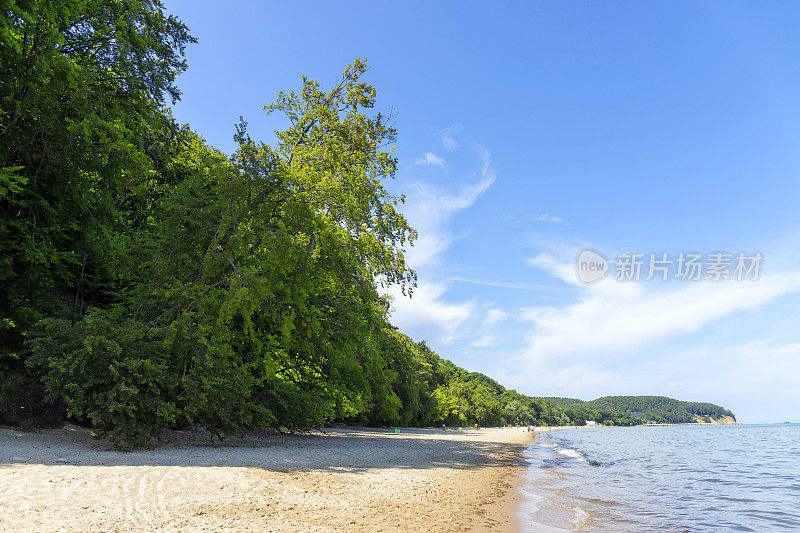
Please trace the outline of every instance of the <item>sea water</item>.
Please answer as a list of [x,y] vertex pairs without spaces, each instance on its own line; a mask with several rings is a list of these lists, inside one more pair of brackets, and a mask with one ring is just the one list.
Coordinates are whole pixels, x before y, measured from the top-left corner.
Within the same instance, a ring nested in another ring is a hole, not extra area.
[[800,424],[775,424],[771,425],[689,426],[641,426],[626,428],[588,428],[557,430],[549,433],[537,433],[535,442],[526,448],[523,456],[528,464],[519,515],[522,531],[783,531],[800,530]]

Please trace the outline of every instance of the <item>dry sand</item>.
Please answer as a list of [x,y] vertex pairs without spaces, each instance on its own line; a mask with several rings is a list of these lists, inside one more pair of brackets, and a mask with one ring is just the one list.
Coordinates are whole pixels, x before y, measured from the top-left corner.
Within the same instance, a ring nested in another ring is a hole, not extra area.
[[403,429],[398,435],[387,429],[339,428],[311,435],[259,434],[229,440],[223,445],[210,445],[200,434],[169,433],[166,443],[153,450],[115,451],[106,443],[93,440],[88,431],[72,425],[59,430],[29,433],[0,428],[0,530],[57,531],[213,530],[218,531],[515,531],[515,503],[519,493],[514,489],[522,467],[519,451],[533,436],[524,429],[489,429],[445,432],[431,429]]

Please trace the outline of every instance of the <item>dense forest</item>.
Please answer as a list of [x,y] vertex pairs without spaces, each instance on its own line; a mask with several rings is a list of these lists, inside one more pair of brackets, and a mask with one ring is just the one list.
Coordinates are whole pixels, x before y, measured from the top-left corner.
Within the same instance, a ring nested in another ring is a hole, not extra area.
[[726,417],[735,418],[732,412],[715,404],[681,401],[661,396],[606,396],[588,402],[578,399],[555,397],[540,398],[561,408],[573,418],[578,418],[579,413],[583,412],[586,420],[595,420],[600,422],[613,419],[618,425],[629,425],[647,422],[660,423],[692,423],[696,421],[695,416],[715,419]]
[[563,406],[509,391],[484,375],[466,372],[396,330],[390,323],[391,302],[384,294],[387,286],[398,286],[411,297],[416,279],[403,254],[417,236],[400,211],[403,198],[391,196],[383,186],[395,173],[393,117],[375,111],[376,89],[363,80],[368,65],[361,59],[346,68],[338,84],[326,89],[306,77],[297,91],[282,93],[264,111],[281,117],[286,126],[272,147],[249,137],[245,121],[231,127],[238,148],[229,156],[207,144],[200,135],[173,119],[168,106],[181,97],[175,78],[186,69],[185,48],[195,41],[187,27],[155,0],[90,0],[67,2],[11,0],[4,3],[0,39],[0,424],[51,425],[67,419],[92,426],[97,435],[121,444],[142,445],[171,427],[203,427],[219,437],[257,427],[300,429],[336,421],[378,425],[565,424],[591,419],[620,424],[637,423],[626,403]]

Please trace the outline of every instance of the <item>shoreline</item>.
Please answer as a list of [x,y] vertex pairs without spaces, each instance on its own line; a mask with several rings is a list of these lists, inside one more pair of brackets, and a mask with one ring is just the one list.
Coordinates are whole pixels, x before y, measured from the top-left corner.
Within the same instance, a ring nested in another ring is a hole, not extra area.
[[524,448],[534,442],[536,432],[528,432],[524,426],[519,428],[510,428],[520,432],[520,437],[515,444],[515,455],[514,464],[510,466],[508,472],[496,481],[498,496],[492,501],[486,505],[486,510],[492,521],[497,527],[476,528],[477,531],[489,531],[518,532],[523,530],[520,513],[524,498],[521,491],[526,482],[525,475],[528,465],[523,456]]
[[376,531],[418,530],[439,531],[518,531],[520,526],[518,513],[525,466],[521,451],[536,435],[525,428],[495,428],[444,432],[439,429],[390,429],[335,427],[322,433],[286,435],[264,432],[227,439],[223,445],[209,443],[206,436],[195,432],[167,432],[163,444],[153,450],[114,451],[107,442],[92,440],[89,430],[68,425],[61,429],[30,433],[0,428],[0,530],[47,531],[122,531],[164,529],[185,530]]
[[522,448],[533,442],[534,433],[530,433],[531,437],[520,448],[519,455],[521,462],[519,466],[515,467],[506,479],[507,486],[503,495],[494,504],[496,507],[498,515],[506,518],[508,527],[499,530],[518,532],[523,531],[521,516],[521,511],[524,500],[521,490],[525,485],[526,481],[524,476],[528,467],[522,455]]

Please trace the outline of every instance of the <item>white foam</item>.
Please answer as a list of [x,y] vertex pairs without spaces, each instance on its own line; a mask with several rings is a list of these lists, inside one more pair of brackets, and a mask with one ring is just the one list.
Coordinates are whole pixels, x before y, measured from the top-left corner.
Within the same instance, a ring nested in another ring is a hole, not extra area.
[[557,450],[557,454],[558,453],[565,456],[573,458],[578,458],[582,457],[582,453],[578,451],[573,449],[567,448],[560,448],[558,449]]
[[569,522],[577,529],[578,529],[586,525],[587,521],[588,523],[589,514],[580,507],[574,507],[575,517]]
[[538,494],[529,491],[524,489],[523,487],[518,490],[523,497],[525,502],[524,511],[531,515],[539,512],[541,509],[540,505],[545,499],[544,497]]

